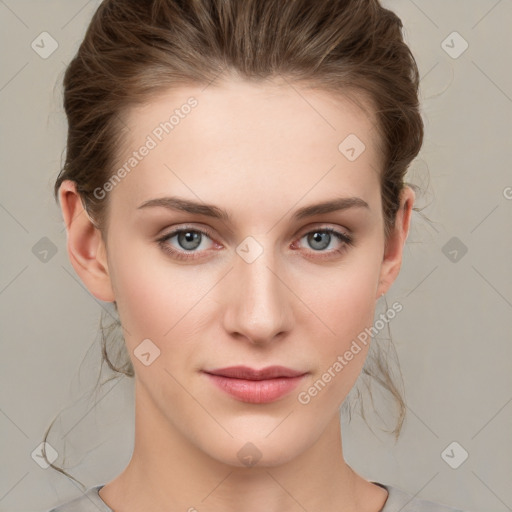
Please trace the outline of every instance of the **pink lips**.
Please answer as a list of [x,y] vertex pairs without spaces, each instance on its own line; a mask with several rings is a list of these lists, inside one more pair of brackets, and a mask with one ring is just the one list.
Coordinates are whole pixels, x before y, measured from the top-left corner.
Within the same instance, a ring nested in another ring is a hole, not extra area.
[[293,390],[307,373],[297,371],[281,366],[272,366],[257,370],[244,366],[236,366],[232,367],[204,371],[216,386],[239,400],[250,403],[267,403],[272,402],[284,396]]

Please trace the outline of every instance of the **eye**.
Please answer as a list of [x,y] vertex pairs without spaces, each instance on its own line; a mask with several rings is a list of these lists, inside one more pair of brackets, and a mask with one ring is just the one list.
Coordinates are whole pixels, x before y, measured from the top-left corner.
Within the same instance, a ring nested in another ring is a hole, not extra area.
[[[184,260],[196,258],[197,249],[201,248],[205,250],[207,249],[203,243],[206,238],[211,240],[210,233],[206,230],[195,228],[188,228],[184,228],[176,229],[157,240],[158,243],[163,250],[175,258]],[[176,245],[169,242],[175,238]]]
[[[312,249],[311,253],[320,253],[320,257],[330,257],[334,255],[339,254],[347,250],[349,246],[353,245],[353,241],[352,237],[342,232],[329,227],[330,228],[321,228],[310,231],[301,237],[299,240],[306,239],[307,243]],[[325,251],[333,242],[335,246],[334,250]]]
[[[213,247],[223,247],[212,241],[212,235],[209,230],[189,227],[182,227],[171,232],[158,239],[157,242],[164,252],[168,253],[174,258],[181,260],[192,260],[201,257],[201,252]],[[314,253],[312,257],[327,258],[340,254],[347,250],[349,246],[353,245],[353,240],[351,236],[329,227],[312,230],[303,235],[299,240],[307,239],[307,242],[311,248],[310,253]],[[325,250],[334,243],[335,248],[328,251]],[[212,242],[208,248],[208,243],[202,243],[209,239]],[[297,247],[297,242],[292,245],[293,249]],[[171,243],[174,238],[176,243]]]

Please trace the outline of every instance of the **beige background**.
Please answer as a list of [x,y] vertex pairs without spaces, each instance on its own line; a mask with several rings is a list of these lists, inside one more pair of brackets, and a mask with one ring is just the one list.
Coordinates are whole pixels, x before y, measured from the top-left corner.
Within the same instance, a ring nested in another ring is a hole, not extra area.
[[[395,485],[424,498],[479,512],[512,510],[512,240],[512,174],[510,160],[512,101],[512,2],[508,0],[389,0],[383,3],[403,19],[406,36],[420,67],[426,136],[423,149],[408,178],[419,185],[428,185],[425,172],[429,172],[431,193],[419,202],[430,206],[424,212],[434,223],[432,228],[415,212],[401,274],[387,297],[388,305],[399,300],[405,309],[391,322],[391,331],[404,375],[408,408],[404,431],[397,444],[379,429],[378,418],[372,418],[373,434],[358,416],[349,424],[344,420],[344,450],[348,462],[368,479]],[[52,187],[64,155],[66,122],[61,105],[60,86],[65,66],[73,56],[98,2],[79,0],[0,0],[2,57],[0,91],[2,114],[0,209],[2,244],[0,271],[1,344],[0,421],[1,436],[0,511],[42,511],[81,494],[77,484],[51,469],[43,469],[31,458],[52,418],[65,406],[70,406],[94,385],[99,361],[97,329],[100,310],[110,306],[96,300],[82,285],[68,261],[61,214],[52,197]],[[88,487],[114,478],[129,461],[133,432],[132,382],[127,379],[107,383],[98,394],[99,405],[93,410],[94,398],[84,398],[63,412],[50,440],[68,470]],[[30,45],[45,30],[58,42],[58,49],[44,59]],[[455,440],[454,460],[465,450],[470,455],[456,470],[449,467],[441,453]],[[456,30],[468,44],[467,50],[455,59],[445,51],[447,43],[453,52],[461,49],[462,40],[449,35]],[[56,247],[43,262],[37,255],[43,245]]]

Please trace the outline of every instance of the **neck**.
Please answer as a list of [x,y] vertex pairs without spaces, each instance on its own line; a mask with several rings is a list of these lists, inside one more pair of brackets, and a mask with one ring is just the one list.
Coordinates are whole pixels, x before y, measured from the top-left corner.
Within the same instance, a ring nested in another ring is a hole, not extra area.
[[135,442],[132,457],[127,467],[117,478],[102,488],[99,496],[114,510],[129,510],[135,512],[151,509],[156,512],[174,510],[220,512],[260,512],[263,507],[268,512],[300,512],[315,510],[349,512],[365,510],[378,512],[388,496],[385,490],[365,480],[354,472],[345,462],[343,456],[340,420],[338,413],[334,416],[315,443],[295,458],[272,466],[239,467],[224,463],[211,457],[188,439],[181,431],[159,412],[146,394],[142,399],[140,385],[136,390],[135,427]]

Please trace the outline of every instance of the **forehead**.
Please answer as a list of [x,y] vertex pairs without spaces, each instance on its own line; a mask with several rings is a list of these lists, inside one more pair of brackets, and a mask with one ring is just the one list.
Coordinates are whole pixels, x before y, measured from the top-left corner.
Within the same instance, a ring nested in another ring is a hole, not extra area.
[[169,90],[154,97],[145,104],[129,109],[124,113],[123,122],[127,128],[124,147],[119,151],[116,169],[126,168],[122,182],[112,190],[112,200],[119,196],[127,208],[134,208],[146,199],[172,194],[205,199],[209,202],[227,200],[236,192],[241,204],[262,201],[262,195],[271,196],[279,192],[282,201],[295,202],[309,190],[311,200],[317,194],[324,196],[335,187],[340,194],[365,195],[367,201],[375,196],[380,162],[375,119],[348,98],[283,82],[250,83],[232,80],[209,86],[188,86]]

